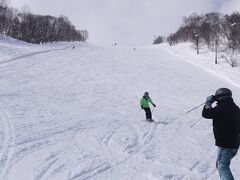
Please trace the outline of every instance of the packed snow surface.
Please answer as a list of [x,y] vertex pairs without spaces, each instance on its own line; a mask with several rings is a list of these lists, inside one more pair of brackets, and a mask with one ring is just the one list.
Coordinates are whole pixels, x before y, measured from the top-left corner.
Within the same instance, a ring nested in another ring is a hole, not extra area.
[[[211,120],[201,119],[201,107],[175,120],[174,118],[204,102],[206,97],[214,93],[217,88],[226,87],[232,89],[236,104],[240,104],[240,94],[239,87],[227,80],[185,61],[165,45],[136,48],[110,47],[101,47],[90,44],[76,43],[62,43],[47,45],[33,45],[9,39],[1,38],[0,43],[0,75],[1,79],[0,96],[0,179],[7,180],[149,180],[215,180],[219,179],[215,166],[215,162],[217,149],[214,144]],[[157,107],[152,110],[155,121],[169,123],[150,123],[145,121],[144,112],[140,109],[139,101],[145,91],[149,92],[150,96]],[[240,179],[240,158],[238,154],[232,162],[232,169],[235,177]]]

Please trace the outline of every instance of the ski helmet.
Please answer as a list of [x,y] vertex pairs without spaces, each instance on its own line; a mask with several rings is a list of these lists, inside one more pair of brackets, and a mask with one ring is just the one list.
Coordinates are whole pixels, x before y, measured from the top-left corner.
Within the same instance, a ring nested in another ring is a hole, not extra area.
[[216,91],[215,96],[216,98],[223,97],[231,97],[232,95],[232,93],[230,89],[226,88],[220,88]]
[[149,94],[150,93],[146,92],[145,91],[144,96],[149,96]]

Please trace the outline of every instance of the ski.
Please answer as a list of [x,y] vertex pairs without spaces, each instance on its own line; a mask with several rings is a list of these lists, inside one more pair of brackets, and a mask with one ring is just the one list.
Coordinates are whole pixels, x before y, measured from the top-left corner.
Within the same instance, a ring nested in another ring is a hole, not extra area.
[[170,122],[158,121],[153,121],[154,123],[159,124],[168,125],[169,123]]
[[146,122],[148,122],[153,123],[166,125],[170,123],[168,122],[160,121],[152,120],[154,119],[150,120],[146,120]]

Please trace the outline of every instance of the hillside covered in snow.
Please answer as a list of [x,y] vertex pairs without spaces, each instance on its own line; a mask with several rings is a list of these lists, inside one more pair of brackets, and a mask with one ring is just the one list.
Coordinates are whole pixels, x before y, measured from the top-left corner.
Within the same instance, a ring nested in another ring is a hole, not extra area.
[[[189,43],[171,47],[165,44],[134,49],[129,47],[102,47],[86,43],[62,43],[42,45],[34,45],[25,43],[8,38],[0,38],[0,75],[1,79],[0,100],[0,179],[9,180],[113,180],[219,180],[215,166],[215,162],[217,149],[214,144],[211,121],[201,118],[202,107],[173,121],[179,115],[204,102],[207,96],[214,94],[216,89],[226,86],[232,90],[235,102],[240,106],[240,73],[239,68],[228,68],[223,62],[216,66],[212,63],[210,52],[195,54]],[[145,122],[144,112],[140,108],[139,101],[145,91],[149,92],[150,96],[157,107],[152,110],[155,121],[167,122],[167,124]],[[239,164],[240,158],[238,154],[232,162],[232,170],[236,178],[240,177]]]

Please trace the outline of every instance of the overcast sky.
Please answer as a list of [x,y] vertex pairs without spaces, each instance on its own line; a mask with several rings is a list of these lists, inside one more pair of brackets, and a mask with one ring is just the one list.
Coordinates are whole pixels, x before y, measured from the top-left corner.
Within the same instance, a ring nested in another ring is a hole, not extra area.
[[240,0],[11,0],[11,6],[20,9],[25,5],[29,5],[33,13],[45,15],[47,14],[56,16],[63,15],[67,16],[76,27],[78,29],[86,29],[90,32],[90,37],[89,41],[98,44],[111,44],[115,42],[121,45],[144,45],[151,44],[155,35],[167,35],[176,31],[182,21],[182,17],[187,16],[195,12],[200,14],[215,11],[226,13],[230,13],[233,11],[240,10]]

